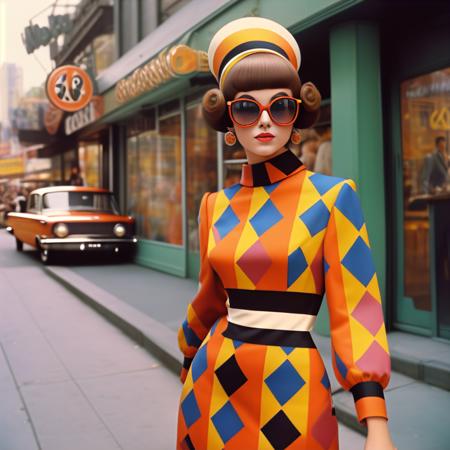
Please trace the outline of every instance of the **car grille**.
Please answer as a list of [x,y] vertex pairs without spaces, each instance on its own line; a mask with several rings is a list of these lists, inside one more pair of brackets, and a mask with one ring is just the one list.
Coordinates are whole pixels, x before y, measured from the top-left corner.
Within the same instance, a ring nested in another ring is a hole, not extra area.
[[[82,222],[80,223],[67,223],[69,231],[69,235],[103,235],[114,236],[113,228],[118,222],[113,222],[109,223],[101,222],[97,223],[93,222]],[[132,228],[133,228],[131,224],[122,223],[126,229],[126,236],[131,235],[133,231]]]

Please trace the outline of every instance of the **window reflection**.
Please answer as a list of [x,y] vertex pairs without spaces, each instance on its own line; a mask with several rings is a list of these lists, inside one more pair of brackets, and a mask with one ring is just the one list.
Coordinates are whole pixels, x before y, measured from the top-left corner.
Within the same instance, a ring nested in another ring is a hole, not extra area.
[[401,85],[402,146],[403,154],[404,237],[404,260],[405,264],[404,281],[404,293],[413,300],[416,309],[431,311],[430,274],[430,258],[429,239],[430,227],[429,204],[441,198],[450,197],[450,188],[448,147],[450,104],[450,68],[449,68],[404,81]]
[[217,133],[208,126],[204,120],[202,115],[201,104],[196,104],[187,108],[186,117],[187,122],[186,131],[187,171],[187,210],[189,250],[199,250],[198,217],[201,198],[205,192],[213,192],[217,191]]

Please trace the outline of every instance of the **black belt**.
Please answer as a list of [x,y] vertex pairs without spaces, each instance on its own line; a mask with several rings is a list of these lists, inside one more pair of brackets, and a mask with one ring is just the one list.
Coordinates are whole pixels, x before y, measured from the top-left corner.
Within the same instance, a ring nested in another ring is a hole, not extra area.
[[310,332],[304,331],[279,330],[256,328],[243,326],[228,322],[227,328],[223,331],[222,335],[228,338],[244,342],[265,345],[311,348],[317,348],[311,336]]
[[317,315],[321,305],[323,294],[307,293],[303,292],[281,291],[259,290],[251,290],[231,288],[226,288],[228,295],[231,308],[261,311],[265,311],[304,314],[313,315]]

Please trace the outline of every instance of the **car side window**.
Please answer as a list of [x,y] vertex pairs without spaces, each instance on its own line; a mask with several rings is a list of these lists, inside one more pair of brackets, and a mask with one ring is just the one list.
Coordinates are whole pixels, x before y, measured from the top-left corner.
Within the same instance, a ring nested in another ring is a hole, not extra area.
[[30,196],[27,210],[31,212],[36,212],[38,209],[38,200],[39,196],[36,194],[34,194]]

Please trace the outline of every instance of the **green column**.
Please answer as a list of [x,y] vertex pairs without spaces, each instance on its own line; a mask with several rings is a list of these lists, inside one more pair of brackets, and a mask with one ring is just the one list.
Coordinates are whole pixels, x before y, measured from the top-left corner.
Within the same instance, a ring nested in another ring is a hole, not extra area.
[[[369,237],[379,281],[384,308],[386,308],[385,285],[386,253],[385,200],[384,186],[385,182],[383,160],[382,102],[381,93],[379,43],[378,27],[375,23],[354,21],[334,26],[330,32],[330,63],[333,175],[353,179],[356,183],[368,229]],[[316,328],[319,333],[328,333],[328,313],[323,306]]]

